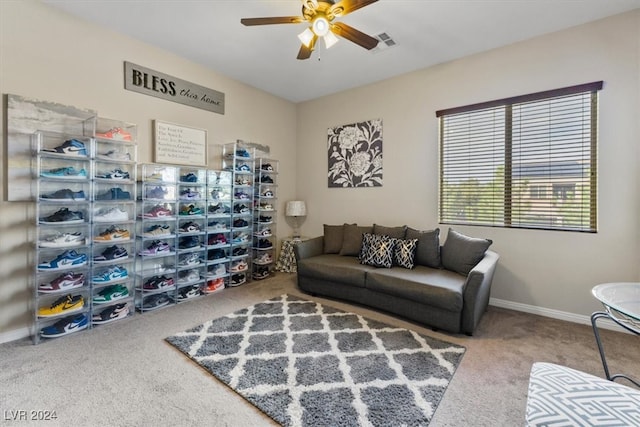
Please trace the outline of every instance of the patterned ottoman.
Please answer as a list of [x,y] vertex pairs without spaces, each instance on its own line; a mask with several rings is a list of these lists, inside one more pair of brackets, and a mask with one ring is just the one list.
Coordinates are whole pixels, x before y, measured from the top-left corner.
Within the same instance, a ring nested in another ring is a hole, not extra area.
[[534,363],[531,371],[526,412],[526,426],[640,426],[640,390],[562,366],[549,363]]

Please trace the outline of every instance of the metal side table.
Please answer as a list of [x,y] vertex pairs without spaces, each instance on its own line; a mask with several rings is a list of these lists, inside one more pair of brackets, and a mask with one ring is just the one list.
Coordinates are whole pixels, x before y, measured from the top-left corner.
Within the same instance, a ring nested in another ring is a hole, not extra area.
[[595,286],[592,290],[592,294],[605,306],[605,312],[596,312],[592,314],[591,319],[593,329],[606,377],[609,380],[614,381],[618,378],[623,378],[631,382],[638,387],[640,387],[640,383],[624,374],[619,374],[611,375],[607,363],[597,324],[597,320],[601,318],[608,318],[626,330],[636,335],[640,335],[640,283],[624,282],[619,283],[608,283]]

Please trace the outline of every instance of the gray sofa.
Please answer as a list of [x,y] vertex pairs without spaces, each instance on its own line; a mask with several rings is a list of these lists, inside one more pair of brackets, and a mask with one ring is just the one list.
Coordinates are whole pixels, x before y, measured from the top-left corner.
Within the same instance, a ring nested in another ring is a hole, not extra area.
[[[472,335],[488,305],[492,280],[499,257],[497,253],[488,250],[491,240],[470,238],[450,229],[445,243],[441,246],[439,240],[439,230],[420,231],[405,227],[386,227],[382,226],[362,227],[351,223],[341,226],[325,226],[324,235],[301,242],[294,247],[297,264],[297,282],[300,289],[310,294],[330,297],[357,303],[392,313],[432,327],[450,332]],[[393,241],[408,245],[415,243],[413,264],[394,259],[394,264],[382,267],[375,262],[363,263],[371,249],[366,242],[375,238],[384,239],[388,236]],[[397,265],[395,260],[405,265]]]

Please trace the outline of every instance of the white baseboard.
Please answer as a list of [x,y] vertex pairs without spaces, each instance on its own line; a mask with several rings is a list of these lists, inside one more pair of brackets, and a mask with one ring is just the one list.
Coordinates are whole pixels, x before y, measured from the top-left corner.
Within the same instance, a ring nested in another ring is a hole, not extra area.
[[[493,306],[519,311],[542,316],[575,323],[592,326],[590,316],[580,315],[572,313],[530,305],[504,300],[494,298],[490,298],[489,304]],[[628,333],[630,332],[621,327],[614,322],[608,319],[599,319],[598,324],[599,328]]]
[[0,333],[0,344],[7,343],[13,341],[19,340],[30,336],[30,331],[28,327],[25,327],[2,333]]

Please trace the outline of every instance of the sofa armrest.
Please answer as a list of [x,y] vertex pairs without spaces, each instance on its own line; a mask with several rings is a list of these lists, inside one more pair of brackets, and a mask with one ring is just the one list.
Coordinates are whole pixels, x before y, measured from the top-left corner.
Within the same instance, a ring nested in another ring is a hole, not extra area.
[[321,255],[323,253],[324,243],[324,236],[320,236],[308,240],[302,241],[295,245],[294,246],[294,251],[295,257],[297,262],[303,259],[308,258],[315,256]]
[[463,297],[463,306],[461,331],[468,335],[472,335],[479,322],[482,315],[486,310],[488,305],[493,277],[500,256],[495,252],[488,250],[481,261],[472,269],[468,275],[464,286]]

